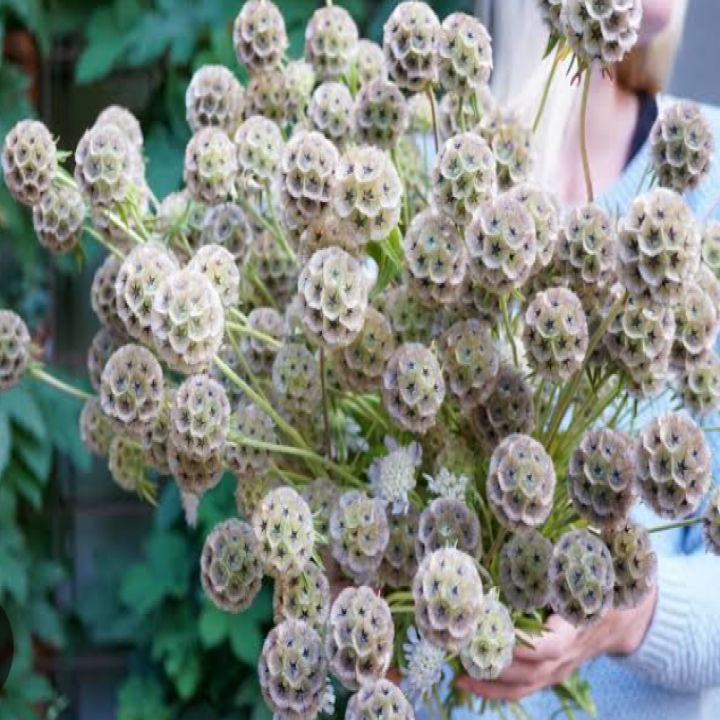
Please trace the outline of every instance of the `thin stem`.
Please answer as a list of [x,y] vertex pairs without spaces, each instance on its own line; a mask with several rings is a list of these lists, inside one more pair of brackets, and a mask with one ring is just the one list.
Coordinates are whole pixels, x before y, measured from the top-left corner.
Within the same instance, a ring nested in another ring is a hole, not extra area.
[[650,534],[658,533],[671,530],[690,527],[700,523],[703,521],[703,517],[695,517],[689,519],[668,524],[653,527],[646,531]]
[[87,234],[91,237],[109,252],[121,260],[125,259],[125,254],[106,240],[103,236],[92,227],[87,224],[84,229]]
[[703,432],[707,433],[711,433],[720,432],[720,427],[702,427]]
[[253,337],[265,343],[275,349],[280,349],[283,344],[275,338],[252,328],[248,326],[231,322],[227,322],[226,327],[242,335]]
[[109,211],[105,211],[105,215],[108,220],[119,229],[124,232],[127,236],[137,244],[140,245],[144,244],[145,240],[132,229],[113,213]]
[[274,205],[272,199],[272,195],[268,185],[266,187],[265,192],[266,194],[267,202],[273,226],[275,230],[275,236],[287,256],[295,263],[297,260],[295,253],[289,244],[282,230],[276,214]]
[[594,202],[594,194],[591,174],[587,146],[586,129],[587,113],[589,94],[592,77],[591,70],[586,70],[583,88],[580,114],[580,147],[588,202]]
[[324,431],[325,451],[328,458],[331,458],[331,442],[327,392],[326,385],[326,373],[325,350],[322,346],[320,352],[320,367],[321,381],[322,403],[323,411]]
[[433,89],[431,85],[427,86],[426,93],[430,102],[433,126],[436,153],[439,153],[440,143],[440,136],[437,115],[437,110],[435,97]]
[[92,400],[95,396],[80,389],[72,386],[46,372],[46,371],[39,367],[34,367],[29,370],[30,375],[44,383],[71,396],[84,401]]
[[560,62],[561,54],[561,45],[559,42],[556,49],[554,58],[549,76],[543,91],[540,105],[536,114],[532,129],[534,134],[537,131],[548,99],[550,89],[558,67]]
[[519,359],[512,327],[510,320],[507,301],[507,295],[502,295],[500,301],[502,312],[503,322],[508,341],[510,343],[512,351],[514,366],[519,368]]

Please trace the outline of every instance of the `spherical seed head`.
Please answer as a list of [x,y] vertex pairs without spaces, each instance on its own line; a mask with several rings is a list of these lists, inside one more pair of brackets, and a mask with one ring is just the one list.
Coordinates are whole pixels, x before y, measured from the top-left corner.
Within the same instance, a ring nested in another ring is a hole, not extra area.
[[340,496],[330,515],[329,533],[332,555],[346,574],[361,582],[366,580],[379,568],[389,541],[389,532],[387,516],[382,501],[377,498],[371,498],[357,490],[351,490]]
[[652,547],[650,536],[645,528],[627,519],[621,526],[606,531],[603,536],[612,557],[615,577],[614,590],[614,607],[624,610],[635,608],[649,595],[656,581],[657,567],[657,557]]
[[291,619],[278,624],[267,636],[258,663],[258,674],[263,697],[267,705],[278,720],[311,720],[317,716],[321,708],[326,689],[327,665],[323,652],[322,640],[318,632],[305,622]]
[[647,425],[641,435],[637,451],[637,469],[640,493],[643,499],[659,516],[673,519],[686,517],[695,511],[710,487],[711,481],[711,454],[703,432],[686,412],[666,412],[657,417]]
[[287,121],[290,125],[294,126],[303,124],[316,80],[316,75],[313,66],[304,60],[295,60],[288,63],[283,72],[286,86],[288,93]]
[[639,0],[611,0],[599,3],[595,0],[565,0],[562,5],[560,20],[561,28],[570,48],[583,64],[605,68],[619,63],[636,44],[643,14],[643,3]]
[[265,496],[268,492],[281,486],[279,479],[274,476],[261,476],[250,475],[238,477],[235,495],[235,499],[237,510],[239,515],[249,521],[255,511],[259,506]]
[[423,511],[420,517],[416,546],[416,556],[420,562],[428,555],[444,547],[453,547],[474,557],[480,538],[480,524],[478,518],[468,507],[463,500],[440,497],[432,501]]
[[288,40],[283,16],[275,4],[266,0],[251,0],[243,5],[235,21],[233,31],[233,42],[238,63],[246,67],[251,74],[266,71],[278,66],[288,46]]
[[346,713],[346,720],[415,720],[414,710],[399,687],[387,679],[381,679],[376,682],[372,682],[362,686],[357,693],[350,698]]
[[431,643],[451,653],[457,652],[469,643],[476,633],[484,600],[482,583],[473,559],[468,555],[454,548],[443,548],[427,555],[422,561],[414,580],[412,589],[415,605],[415,617],[418,628]]
[[[271,374],[273,365],[278,349],[267,341],[248,334],[241,337],[240,346],[241,351],[253,374],[266,376]],[[288,330],[284,317],[271,307],[261,307],[253,309],[248,316],[248,326],[253,330],[273,338],[281,344],[284,340]]]
[[416,700],[428,700],[437,686],[441,683],[443,675],[443,669],[446,663],[446,652],[441,648],[436,647],[417,632],[416,628],[411,626],[407,632],[407,641],[402,645],[406,661],[405,667],[401,669],[406,683],[408,696]]
[[364,85],[356,97],[355,106],[355,131],[358,142],[368,145],[373,145],[386,150],[390,150],[394,148],[406,131],[409,120],[409,114],[407,102],[397,85],[383,78],[379,78]]
[[107,456],[113,435],[112,424],[102,411],[99,399],[93,398],[85,402],[79,418],[79,432],[82,443],[91,454],[103,457]]
[[338,79],[347,74],[356,55],[358,47],[358,28],[346,9],[338,6],[317,8],[306,25],[304,57],[312,65],[321,80]]
[[396,589],[409,587],[417,570],[418,564],[415,551],[420,515],[418,509],[410,505],[406,514],[390,515],[388,519],[389,531],[389,540],[380,566],[377,572],[379,581],[383,585]]
[[31,120],[24,120],[17,123],[6,136],[2,150],[1,161],[5,184],[13,198],[21,204],[32,207],[38,203],[42,195],[50,189],[57,172],[57,152],[52,136],[46,126],[42,122]]
[[[461,105],[460,96],[455,92],[448,92],[444,94],[437,109],[437,117],[441,138],[445,140],[464,131],[464,128],[472,128],[477,120],[473,106],[475,101],[481,118],[497,109],[497,104],[489,88],[485,85],[475,93],[473,102],[464,98]],[[462,123],[460,119],[462,115]]]
[[483,137],[490,147],[495,157],[497,179],[500,190],[507,190],[516,185],[527,181],[532,171],[534,162],[532,142],[532,130],[524,124],[514,112],[498,108],[488,110],[483,116],[475,131]]
[[543,608],[548,602],[550,589],[549,582],[549,569],[553,551],[552,543],[535,530],[514,535],[501,549],[499,564],[499,583],[503,596],[513,609],[523,613],[534,612]]
[[118,272],[115,287],[117,312],[128,334],[148,345],[153,346],[153,337],[151,327],[151,316],[154,299],[164,280],[179,269],[175,258],[158,244],[148,243],[136,247],[124,260]]
[[152,333],[159,356],[174,370],[188,374],[206,371],[222,345],[224,332],[224,311],[220,297],[210,281],[203,275],[188,267],[166,277],[159,286],[154,298],[151,317]]
[[129,492],[134,492],[146,480],[145,467],[145,459],[142,447],[139,443],[123,434],[118,434],[111,440],[108,452],[108,466],[113,481],[122,489]]
[[226,201],[234,192],[234,184],[238,169],[237,158],[235,148],[225,132],[217,127],[206,127],[195,133],[186,146],[183,178],[194,201],[212,206]]
[[532,217],[535,226],[537,255],[533,273],[537,274],[550,265],[558,246],[559,234],[559,204],[556,197],[539,186],[527,183],[521,183],[510,190],[509,194],[526,208]]
[[331,671],[348,690],[355,691],[364,685],[384,677],[390,665],[393,652],[394,628],[391,612],[386,602],[375,594],[369,586],[347,588],[341,592],[331,607],[325,643],[325,649]]
[[104,327],[117,334],[126,334],[125,325],[118,314],[117,303],[116,285],[122,261],[110,253],[96,271],[92,283],[90,297],[92,309]]
[[636,499],[635,477],[636,473],[636,450],[634,441],[624,433],[609,429],[586,432],[571,458],[567,478],[568,492],[578,513],[595,527],[610,528],[622,523],[628,515]]
[[92,386],[95,390],[99,392],[101,383],[101,376],[106,364],[109,359],[126,341],[125,335],[120,335],[107,328],[101,328],[94,336],[89,347],[87,357],[87,366],[89,378]]
[[408,431],[423,434],[435,424],[437,414],[445,396],[445,385],[440,364],[431,350],[417,343],[404,343],[389,358],[383,379],[383,400],[388,413],[399,426]]
[[341,493],[339,487],[329,479],[321,476],[310,483],[302,487],[301,492],[302,497],[306,501],[312,512],[316,529],[325,538],[329,537],[330,518],[333,507],[336,505]]
[[387,454],[383,456],[375,458],[368,469],[368,477],[373,495],[381,501],[384,507],[389,507],[392,514],[405,514],[409,506],[408,494],[415,488],[417,470],[422,461],[422,450],[419,444],[414,442],[406,446],[400,446],[392,437],[386,437],[385,442]]
[[31,360],[30,349],[31,337],[24,321],[14,312],[7,310],[0,310],[0,391],[10,389],[18,384],[22,378]]
[[652,164],[660,186],[669,188],[679,193],[684,193],[696,189],[709,173],[714,154],[715,144],[711,127],[699,106],[695,102],[681,101],[670,105],[663,110],[655,122],[650,135],[650,150]]
[[234,143],[237,149],[237,157],[239,174],[238,181],[242,187],[254,190],[260,190],[271,183],[277,175],[279,169],[284,147],[284,143],[281,132],[275,122],[259,115],[254,115],[245,120],[236,131],[234,138]]
[[183,455],[196,457],[201,460],[224,452],[230,421],[230,405],[222,385],[207,375],[193,375],[185,380],[179,387],[175,395],[171,410],[170,436],[173,444]]
[[[282,307],[288,304],[297,291],[298,267],[269,232],[261,232],[255,239],[251,245],[246,261],[241,282],[251,282],[246,278],[250,272],[255,272],[277,305]],[[257,293],[254,285],[250,284],[249,289],[253,289],[251,306],[261,306],[267,304],[268,299],[264,293]],[[241,285],[241,298],[243,289]]]
[[[448,468],[441,466],[434,476],[425,475],[428,482],[428,490],[435,495],[443,498],[460,501],[464,502],[467,488],[470,479],[470,475],[452,473]],[[438,462],[436,458],[435,463],[437,467]]]
[[120,348],[110,356],[102,372],[99,395],[103,412],[108,416],[117,430],[137,439],[141,438],[144,432],[157,421],[160,414],[164,391],[163,373],[159,362],[149,350],[139,345],[129,344]]
[[284,126],[288,121],[290,110],[290,93],[288,85],[288,79],[283,71],[279,69],[273,69],[251,77],[245,92],[245,117],[263,116],[276,123],[280,126]]
[[[420,133],[424,134],[431,132],[433,128],[432,113],[432,106],[427,94],[413,94],[408,100],[408,107],[409,121],[407,131],[409,134]],[[411,141],[407,144],[417,148],[416,142]]]
[[155,233],[159,235],[165,243],[182,256],[187,256],[188,252],[187,247],[193,252],[202,244],[201,240],[207,209],[205,205],[194,201],[187,190],[182,190],[168,195],[160,202],[155,219]]
[[186,109],[186,118],[192,132],[196,132],[204,127],[218,127],[229,134],[235,130],[242,117],[244,91],[232,72],[222,65],[206,65],[200,67],[194,74],[187,88],[185,99]]
[[40,244],[54,254],[62,254],[73,250],[79,241],[85,214],[85,207],[80,193],[75,188],[64,186],[50,186],[40,197],[38,202],[33,208],[33,225]]
[[430,305],[447,304],[457,299],[467,270],[468,259],[466,249],[461,236],[456,227],[450,220],[430,208],[415,216],[403,240],[403,251],[409,276],[408,280],[411,289],[423,303]]
[[217,486],[222,478],[224,467],[224,457],[222,452],[216,452],[203,459],[193,454],[186,454],[174,444],[172,433],[167,444],[167,460],[172,475],[182,495],[198,498],[205,492]]
[[296,577],[283,578],[275,582],[273,599],[274,619],[276,623],[291,619],[303,621],[319,631],[323,630],[327,621],[330,610],[330,585],[327,577],[315,563],[309,562],[305,567],[302,574]]
[[171,429],[171,409],[176,393],[175,389],[166,390],[159,417],[155,424],[147,428],[141,440],[145,455],[146,464],[162,475],[170,475],[171,471],[168,459],[168,446]]
[[716,352],[712,351],[701,356],[696,360],[686,363],[685,367],[678,372],[677,384],[681,394],[684,407],[704,418],[720,410],[720,358]]
[[454,222],[463,225],[469,222],[473,214],[480,204],[495,193],[497,183],[494,156],[487,143],[475,132],[465,132],[453,136],[446,140],[434,164],[432,176],[432,186],[433,198],[438,209]]
[[[246,402],[239,405],[230,422],[233,431],[255,441],[273,444],[278,443],[274,422],[266,413],[253,403]],[[226,445],[225,454],[226,462],[239,478],[261,476],[268,470],[271,462],[271,453],[266,449],[248,446],[240,443]]]
[[720,555],[720,490],[716,489],[710,494],[708,504],[703,515],[703,529],[706,549],[710,552],[716,555]]
[[387,72],[384,63],[384,57],[382,49],[377,43],[366,39],[360,39],[357,44],[356,63],[357,80],[360,88],[377,79],[387,79]]
[[615,580],[612,557],[608,548],[601,540],[586,530],[574,530],[563,534],[555,546],[550,566],[549,577],[551,589],[550,601],[553,611],[575,627],[593,625],[612,608],[614,599],[614,586]]
[[559,287],[536,293],[526,312],[523,339],[529,365],[542,377],[551,381],[566,380],[582,366],[588,347],[588,328],[585,312],[579,299],[572,291]]
[[537,4],[539,8],[542,18],[546,26],[552,35],[558,35],[562,34],[562,28],[560,20],[563,0],[537,0]]
[[313,94],[308,109],[308,118],[312,127],[340,147],[349,139],[352,133],[352,119],[354,107],[354,102],[349,90],[345,85],[337,82],[327,82],[320,85]]
[[440,31],[440,23],[433,10],[425,2],[403,2],[396,6],[385,24],[383,32],[383,52],[390,77],[401,87],[411,92],[419,92],[434,83],[437,77],[437,54]]
[[442,24],[437,40],[438,70],[440,84],[447,91],[452,91],[464,96],[469,96],[487,86],[493,66],[491,39],[483,24],[476,18],[461,12],[456,12],[446,17]]
[[318,408],[321,398],[321,383],[319,367],[319,363],[313,354],[303,345],[295,342],[285,344],[278,352],[272,366],[272,377],[273,387],[279,402],[284,409],[291,413],[311,414]]
[[104,109],[97,117],[95,123],[96,126],[111,124],[117,126],[126,138],[131,148],[138,152],[142,152],[144,141],[142,130],[140,123],[133,113],[126,108],[116,105],[111,105]]
[[338,247],[355,257],[359,256],[359,247],[355,238],[356,230],[349,221],[341,218],[335,214],[332,207],[328,207],[321,215],[313,219],[303,231],[300,236],[297,252],[298,261],[301,265],[305,265],[316,251],[330,247]]
[[468,645],[460,651],[460,659],[464,668],[471,677],[477,680],[495,680],[511,664],[515,645],[515,630],[512,618],[507,608],[494,595],[490,595],[485,598],[481,611],[477,632]]
[[212,244],[201,247],[188,264],[188,269],[204,276],[208,279],[219,296],[223,308],[227,309],[237,305],[239,298],[240,273],[235,259],[229,250],[219,245]]
[[227,612],[238,613],[250,608],[262,585],[263,569],[259,557],[259,549],[251,527],[246,523],[233,518],[216,525],[206,539],[203,547],[200,564],[202,586],[208,599],[219,609]]
[[667,305],[674,305],[679,301],[683,287],[693,279],[699,267],[701,250],[700,239],[692,212],[677,193],[663,188],[658,188],[636,198],[627,212],[619,221],[619,268],[621,280],[631,294]]
[[500,368],[500,354],[493,341],[489,326],[476,319],[460,320],[453,324],[443,337],[441,343],[442,365],[449,389],[464,410],[469,410],[488,399],[494,388]]
[[368,282],[359,261],[340,248],[330,247],[315,252],[301,272],[298,281],[298,292],[305,331],[317,343],[331,348],[346,347],[356,338],[362,329],[368,304]]
[[716,278],[720,279],[720,221],[710,220],[705,225],[702,231],[701,257],[704,265],[712,271]]
[[252,519],[253,531],[260,545],[261,558],[267,574],[275,578],[295,576],[301,573],[311,558],[314,546],[314,531],[312,514],[307,504],[297,492],[289,487],[280,487],[267,493],[253,514]]
[[526,207],[507,193],[491,199],[481,204],[465,231],[465,243],[469,254],[471,274],[474,280],[492,292],[499,294],[506,294],[522,286],[528,279],[536,262],[537,250],[537,241],[533,219]]
[[239,269],[248,255],[253,239],[252,228],[242,208],[232,202],[210,207],[205,214],[202,223],[202,232],[200,241],[203,246],[210,245],[220,246],[230,253]]
[[393,288],[389,292],[387,298],[387,314],[392,326],[398,344],[404,342],[417,342],[429,344],[433,336],[433,326],[436,315],[435,309],[421,304],[416,296],[405,285]]

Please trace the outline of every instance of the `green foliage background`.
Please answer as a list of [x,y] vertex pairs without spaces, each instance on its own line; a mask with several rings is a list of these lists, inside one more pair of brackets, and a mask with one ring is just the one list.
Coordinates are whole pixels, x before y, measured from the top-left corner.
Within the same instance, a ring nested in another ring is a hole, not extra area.
[[[112,555],[100,558],[97,577],[91,588],[69,603],[58,602],[76,557],[57,551],[57,525],[49,505],[57,500],[61,473],[87,472],[91,464],[76,431],[79,404],[33,383],[0,396],[0,603],[11,617],[18,649],[9,682],[0,692],[0,718],[75,717],[36,659],[44,652],[72,654],[76,649],[128,648],[128,674],[117,695],[117,720],[270,720],[261,700],[254,667],[272,615],[271,587],[265,587],[250,611],[237,617],[216,611],[201,595],[197,560],[204,538],[216,521],[234,514],[231,477],[205,499],[197,528],[189,531],[182,516],[178,495],[172,484],[164,490],[147,536],[141,539],[141,561],[130,559],[138,553],[118,542]],[[17,65],[2,59],[0,66],[0,143],[17,119],[40,114],[68,151],[103,106],[115,102],[128,106],[143,122],[149,183],[160,198],[180,185],[184,147],[189,137],[184,104],[185,88],[195,68],[208,63],[224,64],[246,79],[235,61],[230,28],[242,2],[235,0],[0,0],[0,40],[19,30],[32,35],[43,59],[41,109],[33,108],[27,99],[31,81]],[[76,284],[86,292],[97,253],[89,255],[87,273],[79,279],[73,261],[49,259],[34,239],[29,213],[14,204],[0,183],[0,306],[16,308],[36,331],[44,331],[49,316],[56,316],[57,342],[68,347],[94,332],[93,326],[78,328],[77,318],[63,316],[69,287]],[[343,0],[364,36],[377,40],[396,0]],[[302,55],[305,23],[320,1],[276,0],[286,20],[292,58]],[[431,3],[440,17],[459,9],[472,12],[471,0],[442,0]]]

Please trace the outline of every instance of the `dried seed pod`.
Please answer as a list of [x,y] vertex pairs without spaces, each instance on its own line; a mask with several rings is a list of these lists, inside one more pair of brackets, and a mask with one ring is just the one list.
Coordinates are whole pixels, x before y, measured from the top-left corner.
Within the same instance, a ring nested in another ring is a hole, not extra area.
[[445,140],[459,133],[464,132],[466,128],[472,128],[477,121],[474,106],[476,106],[481,119],[497,109],[497,104],[488,86],[477,91],[468,102],[455,92],[448,92],[444,94],[438,108],[437,117],[441,138]]
[[409,114],[406,100],[397,85],[383,78],[379,78],[364,85],[356,97],[355,108],[355,131],[357,139],[362,144],[375,146],[385,150],[393,149],[405,133],[409,122]]
[[716,555],[720,555],[720,490],[715,489],[710,496],[708,505],[703,515],[703,526],[705,545],[708,551]]
[[405,588],[411,585],[418,566],[415,549],[415,545],[418,532],[420,514],[414,506],[410,505],[406,514],[388,516],[389,532],[389,540],[380,566],[378,570],[378,577],[381,584],[396,589]]
[[295,342],[290,342],[283,346],[278,352],[272,367],[272,381],[274,390],[279,403],[287,412],[310,415],[317,409],[320,403],[322,393],[319,363],[315,357],[305,346]]
[[560,20],[562,8],[563,0],[538,0],[537,4],[544,22],[547,28],[552,35],[561,35],[563,31]]
[[200,498],[205,492],[216,487],[222,478],[224,467],[224,458],[222,452],[211,453],[207,458],[200,458],[196,455],[183,453],[175,444],[170,436],[167,445],[167,460],[172,475],[181,493],[189,524],[194,526],[196,519],[197,506]]
[[368,476],[373,496],[381,501],[384,507],[390,507],[391,514],[405,514],[410,506],[408,496],[415,487],[417,469],[422,461],[422,450],[419,444],[414,442],[406,446],[401,446],[392,438],[388,436],[385,440],[387,454],[374,459],[368,470]]
[[33,225],[40,244],[54,254],[64,254],[74,249],[80,240],[85,213],[85,205],[79,192],[75,188],[64,186],[51,186],[48,190],[42,193],[37,204],[33,208]]
[[240,274],[234,257],[228,250],[221,246],[212,244],[201,247],[188,264],[188,269],[199,273],[209,280],[220,298],[223,308],[227,309],[237,305],[239,297]]
[[101,375],[108,360],[126,341],[123,337],[106,328],[101,328],[94,336],[89,347],[87,357],[87,366],[89,379],[92,386],[96,391],[100,391]]
[[234,146],[224,131],[216,127],[205,127],[196,132],[190,140],[186,148],[183,177],[189,192],[195,201],[211,206],[219,204],[234,196],[234,183],[238,170],[237,157]]
[[362,87],[377,79],[387,79],[387,75],[382,48],[376,43],[366,39],[359,39],[357,47],[356,59],[355,57],[358,86]]
[[263,116],[281,126],[287,125],[290,109],[290,91],[288,85],[288,78],[281,69],[273,69],[251,76],[247,86],[245,94],[245,117]]
[[233,42],[238,62],[246,67],[252,73],[263,72],[278,66],[288,46],[288,40],[283,16],[275,4],[266,0],[251,0],[244,3],[235,21],[233,31]]
[[259,506],[266,494],[272,490],[280,487],[281,483],[276,477],[267,475],[261,476],[250,475],[238,477],[237,485],[235,495],[236,507],[239,515],[245,519],[250,520],[254,512]]
[[79,419],[79,432],[82,443],[89,452],[100,457],[106,457],[109,451],[109,447],[113,437],[113,429],[110,420],[104,415],[98,398],[90,398],[83,406]]
[[[273,363],[278,352],[278,348],[267,341],[252,335],[248,334],[241,337],[240,348],[252,372],[257,375],[270,375]],[[274,339],[280,344],[284,341],[287,331],[285,319],[275,309],[268,307],[260,307],[251,311],[247,318],[247,323],[250,329]]]
[[371,682],[362,686],[357,693],[350,698],[346,713],[346,720],[415,720],[415,715],[412,707],[398,686],[386,679],[382,679],[375,682]]
[[437,39],[438,71],[440,84],[447,91],[452,91],[464,96],[471,95],[487,86],[493,66],[491,39],[483,24],[475,17],[459,12],[448,15],[444,20]]
[[273,604],[274,620],[278,624],[284,620],[297,620],[302,621],[319,631],[323,631],[330,612],[330,585],[327,577],[315,563],[309,562],[305,567],[302,574],[296,577],[278,579],[274,586]]
[[123,434],[118,434],[111,440],[108,452],[108,465],[111,476],[116,485],[125,491],[141,493],[147,482],[146,476],[144,455],[141,445]]
[[685,407],[701,416],[708,416],[720,410],[720,359],[716,351],[707,353],[691,363],[686,363],[685,367],[679,371],[677,382],[682,398]]
[[480,538],[480,524],[476,515],[468,507],[464,501],[441,497],[434,500],[424,509],[420,517],[416,546],[416,558],[421,562],[427,555],[444,547],[453,547],[474,557]]
[[272,120],[256,115],[250,117],[239,126],[234,137],[234,143],[237,149],[238,171],[238,181],[241,187],[251,190],[261,190],[269,186],[276,176],[279,169],[284,148],[284,143],[281,132],[277,125]]
[[312,15],[306,27],[304,55],[306,60],[311,63],[320,79],[325,80],[339,79],[348,73],[358,49],[358,29],[350,14],[344,7],[332,6],[318,8]]
[[[245,402],[240,404],[230,421],[230,426],[234,432],[252,440],[272,444],[279,444],[273,420],[262,410],[254,404],[249,402]],[[239,478],[246,477],[261,476],[267,471],[271,463],[271,453],[266,449],[244,445],[238,442],[234,444],[230,443],[225,447],[225,458],[227,463]]]
[[288,95],[288,105],[286,111],[287,123],[292,126],[299,126],[303,124],[306,118],[307,110],[316,81],[316,75],[313,66],[304,59],[290,61],[286,66],[283,73]]
[[350,222],[337,216],[331,207],[323,212],[320,216],[312,220],[300,235],[299,245],[297,253],[298,261],[301,266],[306,264],[312,255],[319,250],[331,247],[338,247],[354,257],[359,257],[359,248],[355,238],[356,231]]
[[523,613],[534,612],[547,606],[550,591],[549,578],[549,569],[553,550],[552,543],[535,530],[514,535],[502,548],[499,561],[500,587],[505,598],[514,609]]
[[434,309],[421,304],[418,300],[409,290],[406,284],[399,287],[392,288],[387,294],[387,314],[395,333],[397,345],[403,342],[417,342],[429,345],[433,337],[433,327],[436,313]]
[[533,270],[533,274],[539,273],[551,263],[559,243],[559,203],[555,196],[538,186],[527,183],[522,183],[512,188],[509,192],[510,196],[526,208],[531,216],[534,223],[536,234],[536,260]]
[[710,220],[705,225],[702,232],[701,256],[704,265],[712,271],[716,278],[720,279],[720,221],[714,220]]
[[50,189],[57,172],[57,151],[51,134],[43,123],[33,120],[22,120],[12,128],[5,138],[0,158],[5,184],[13,198],[18,202],[29,207],[36,206],[42,195]]
[[516,185],[527,181],[532,173],[534,162],[534,154],[532,144],[532,132],[530,127],[525,125],[515,113],[496,106],[487,110],[474,130],[485,139],[495,156],[497,181],[500,190],[507,190]]
[[117,334],[125,334],[126,330],[124,324],[118,315],[116,286],[117,278],[120,272],[121,262],[115,255],[109,254],[96,271],[92,283],[90,297],[92,309],[102,324],[109,330]]
[[[201,244],[205,244],[202,238],[207,209],[205,205],[194,201],[187,190],[168,194],[159,204],[155,217],[155,232],[172,251],[182,257],[188,258]],[[218,239],[208,239],[207,242],[216,242],[220,244],[225,244]]]
[[313,129],[320,132],[341,148],[350,139],[353,130],[352,125],[354,102],[349,90],[346,85],[336,82],[327,82],[320,85],[313,93],[308,109],[308,117]]
[[239,82],[230,70],[221,65],[203,65],[195,72],[187,88],[185,99],[186,109],[186,118],[192,132],[196,132],[205,127],[218,127],[229,134],[233,132],[242,118],[244,92]]
[[116,105],[111,105],[104,109],[96,118],[95,125],[99,126],[107,124],[112,124],[119,128],[127,140],[131,148],[138,152],[142,152],[144,141],[142,130],[140,123],[133,113],[126,108]]
[[148,427],[142,438],[142,442],[147,465],[153,468],[161,475],[170,475],[171,471],[168,459],[168,446],[171,429],[171,409],[176,393],[175,389],[166,390],[159,418],[152,427]]
[[8,390],[16,386],[21,380],[29,365],[31,359],[30,350],[31,337],[25,323],[20,316],[9,310],[0,310],[0,391]]

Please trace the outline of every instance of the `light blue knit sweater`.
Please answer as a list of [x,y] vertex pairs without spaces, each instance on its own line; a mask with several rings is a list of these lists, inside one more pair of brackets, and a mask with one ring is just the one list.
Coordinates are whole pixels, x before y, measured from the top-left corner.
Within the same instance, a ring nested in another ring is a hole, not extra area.
[[[653,535],[653,543],[659,558],[658,581],[658,603],[652,623],[640,648],[633,656],[624,659],[602,658],[595,660],[582,669],[582,676],[590,682],[601,720],[720,720],[720,558],[704,553],[700,529],[695,527],[690,530],[681,530]],[[614,187],[599,199],[612,212],[624,212],[634,197],[648,162],[648,147],[647,143]],[[720,156],[703,186],[686,198],[701,222],[720,194]],[[522,705],[534,720],[551,720],[560,708],[551,693],[543,692],[525,700]],[[717,483],[720,476],[720,434],[708,435],[713,452],[713,475]],[[637,521],[647,526],[663,524],[647,507],[641,505],[635,514]],[[720,146],[720,109],[704,108],[705,112]],[[474,713],[465,709],[454,712],[452,720],[468,720],[479,717],[479,704]],[[494,713],[486,712],[481,718],[500,720]],[[670,100],[663,97],[660,101],[661,108]],[[650,411],[651,416],[660,411],[658,406]]]

